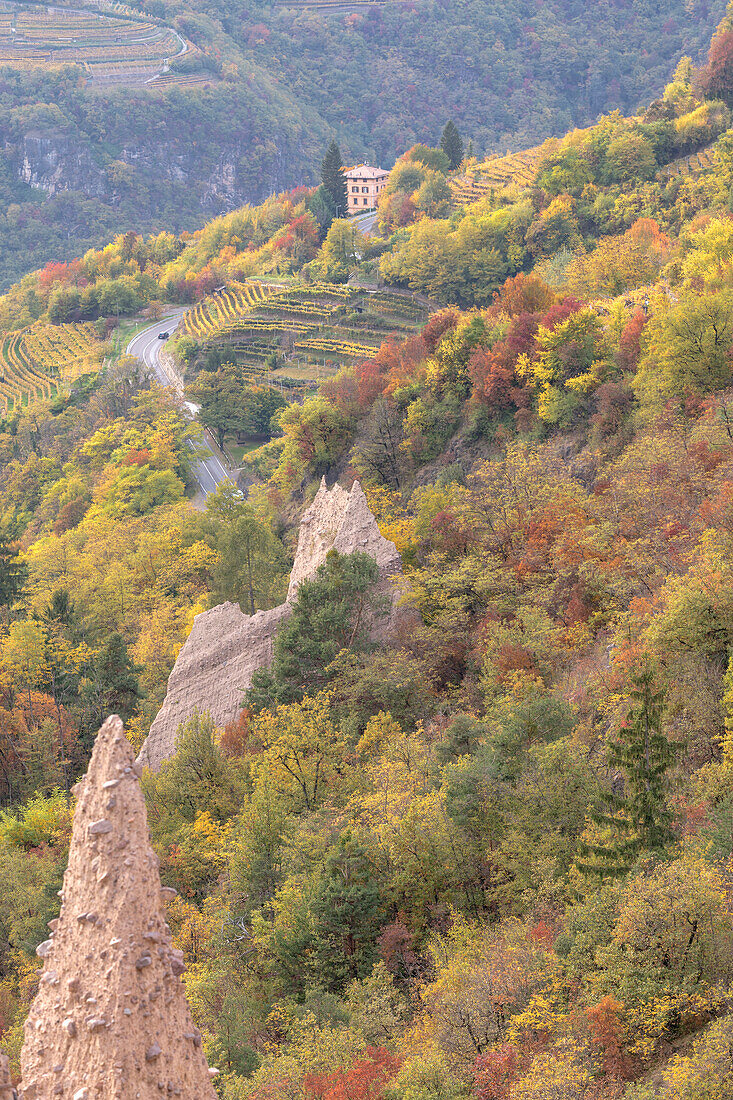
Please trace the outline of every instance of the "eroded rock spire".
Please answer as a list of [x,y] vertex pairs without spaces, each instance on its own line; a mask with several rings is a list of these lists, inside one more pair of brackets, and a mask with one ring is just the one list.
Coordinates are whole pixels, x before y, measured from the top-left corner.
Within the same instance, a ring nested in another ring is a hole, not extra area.
[[140,770],[119,718],[112,715],[100,729],[87,773],[79,786],[68,867],[63,881],[61,916],[52,923],[52,937],[37,949],[44,962],[39,989],[30,1011],[21,1058],[21,1100],[158,1100],[162,1097],[180,1097],[184,1100],[214,1100],[215,1096],[199,1033],[193,1024],[180,977],[184,969],[183,954],[171,945],[171,934],[164,915],[157,858],[150,845],[145,804],[139,781]]
[[402,569],[400,556],[394,544],[383,537],[357,480],[349,491],[336,484],[330,491],[322,478],[320,489],[302,519],[286,604],[247,617],[236,604],[226,602],[196,616],[191,633],[180,652],[170,676],[165,701],[155,720],[138,759],[154,770],[175,754],[177,730],[195,712],[209,712],[216,725],[223,726],[237,718],[254,673],[272,662],[274,641],[278,628],[291,612],[300,582],[314,575],[333,547],[342,555],[359,550],[372,556],[379,566],[381,594],[387,596],[392,610],[375,624],[372,637],[381,642],[391,634],[396,626],[398,593],[393,581]]

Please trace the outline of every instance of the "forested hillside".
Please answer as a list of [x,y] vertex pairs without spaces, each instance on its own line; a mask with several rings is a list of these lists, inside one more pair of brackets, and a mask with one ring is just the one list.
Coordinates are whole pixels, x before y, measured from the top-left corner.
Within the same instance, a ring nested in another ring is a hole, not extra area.
[[[0,431],[0,1039],[16,1065],[24,1020],[38,980],[35,950],[57,912],[74,796],[100,717],[115,709],[139,746],[164,698],[166,679],[197,611],[232,599],[248,613],[283,601],[298,521],[321,481],[361,482],[382,532],[402,554],[401,626],[387,644],[371,645],[362,620],[378,570],[368,555],[331,556],[299,593],[237,720],[220,730],[202,713],[179,727],[176,755],[142,780],[163,881],[178,892],[166,915],[186,964],[186,992],[223,1100],[730,1100],[733,977],[733,9],[718,28],[703,66],[683,60],[661,94],[634,117],[615,112],[519,155],[487,159],[418,143],[396,162],[380,200],[374,237],[337,217],[328,187],[299,188],[218,218],[193,235],[127,233],[69,263],[52,263],[27,276],[0,299],[3,410]],[[168,345],[207,424],[238,450],[239,480],[194,503],[190,472],[199,428],[123,349],[134,317],[148,324],[175,304],[189,310]],[[72,371],[54,367],[52,394],[11,369],[44,355],[52,332],[88,335]]]
[[[723,0],[608,2],[592,6],[561,0],[539,6],[520,0],[494,5],[478,0],[444,3],[422,0],[358,3],[352,13],[338,5],[236,5],[148,0],[125,9],[172,29],[191,47],[185,56],[171,58],[170,71],[146,85],[134,75],[141,51],[132,33],[102,66],[98,49],[85,47],[85,25],[74,50],[36,51],[32,65],[10,38],[0,51],[0,286],[51,260],[68,260],[119,232],[192,229],[218,213],[297,184],[313,182],[326,139],[335,132],[348,161],[371,159],[387,165],[417,141],[435,142],[446,117],[452,115],[479,154],[521,147],[590,121],[607,109],[633,112],[661,89],[683,53],[698,60],[724,7]],[[39,7],[15,5],[42,26],[62,18]]]
[[570,0],[487,4],[480,0],[374,3],[355,6],[353,14],[328,14],[329,6],[297,0],[287,4],[248,3],[244,20],[221,3],[223,26],[250,55],[306,100],[334,127],[353,158],[365,154],[387,164],[416,141],[435,141],[446,116],[454,119],[481,153],[521,147],[595,119],[598,114],[616,107],[629,114],[648,102],[663,86],[681,54],[702,58],[714,26],[724,11],[724,3],[618,3],[611,0],[590,6]]
[[68,65],[58,70],[3,71],[0,101],[0,133],[4,145],[0,158],[0,281],[3,286],[49,260],[68,260],[130,228],[141,231],[194,229],[214,215],[249,200],[260,201],[274,191],[310,180],[327,133],[325,123],[260,69],[250,69],[248,77],[185,87],[86,87],[81,69]]

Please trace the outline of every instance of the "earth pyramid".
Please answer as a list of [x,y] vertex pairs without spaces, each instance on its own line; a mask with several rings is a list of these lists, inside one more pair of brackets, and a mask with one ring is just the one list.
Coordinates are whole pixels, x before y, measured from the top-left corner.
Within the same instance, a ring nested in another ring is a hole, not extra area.
[[139,761],[154,770],[175,754],[177,730],[196,711],[210,713],[216,725],[223,726],[237,718],[254,673],[271,662],[277,629],[290,614],[301,581],[314,576],[332,548],[342,555],[360,551],[371,556],[378,566],[380,579],[375,591],[386,598],[390,611],[369,626],[373,642],[384,642],[397,625],[399,591],[395,582],[402,571],[401,557],[394,544],[383,537],[358,481],[348,491],[337,483],[329,490],[323,478],[320,489],[302,518],[286,603],[248,616],[235,604],[228,602],[196,615],[191,633],[179,653],[168,682],[167,695],[141,751]]
[[182,953],[173,947],[162,903],[175,892],[160,885],[158,860],[150,845],[145,804],[139,778],[142,771],[117,716],[110,716],[100,729],[86,776],[75,789],[78,796],[68,865],[61,893],[62,906],[59,918],[51,923],[52,937],[36,949],[44,962],[39,989],[27,1020],[21,1060],[21,1100],[160,1100],[161,1096],[198,1100],[216,1099],[199,1032],[194,1027],[180,977],[184,969]]

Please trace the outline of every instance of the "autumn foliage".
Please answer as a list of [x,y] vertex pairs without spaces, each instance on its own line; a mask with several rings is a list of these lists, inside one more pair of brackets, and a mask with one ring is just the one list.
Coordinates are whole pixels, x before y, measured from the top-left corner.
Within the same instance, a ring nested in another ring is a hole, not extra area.
[[304,1095],[310,1100],[383,1100],[386,1088],[396,1075],[401,1063],[401,1059],[393,1055],[385,1047],[370,1048],[346,1070],[323,1074],[313,1074],[306,1076],[303,1082]]

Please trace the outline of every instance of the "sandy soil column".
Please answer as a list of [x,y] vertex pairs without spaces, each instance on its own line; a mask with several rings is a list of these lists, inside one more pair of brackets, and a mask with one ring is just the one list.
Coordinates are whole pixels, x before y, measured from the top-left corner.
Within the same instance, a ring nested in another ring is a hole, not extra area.
[[64,880],[60,918],[52,923],[52,937],[36,949],[44,961],[39,990],[27,1020],[21,1062],[23,1100],[114,1100],[150,1100],[173,1096],[193,1100],[214,1100],[215,1096],[199,1033],[193,1024],[181,981],[183,955],[173,947],[163,910],[157,858],[150,845],[145,804],[139,781],[140,770],[119,718],[112,716],[104,723],[98,735],[86,777],[79,784],[68,867]]

